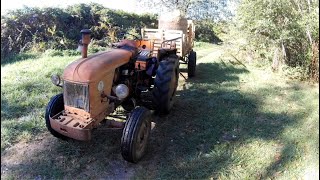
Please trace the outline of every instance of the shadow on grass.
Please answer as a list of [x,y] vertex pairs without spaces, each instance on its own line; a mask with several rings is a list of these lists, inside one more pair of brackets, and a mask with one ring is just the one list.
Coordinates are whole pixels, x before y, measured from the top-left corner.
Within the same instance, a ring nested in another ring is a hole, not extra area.
[[18,118],[21,116],[21,112],[26,112],[28,108],[28,107],[20,105],[20,104],[9,103],[7,99],[3,98],[1,98],[1,119]]
[[34,53],[21,53],[19,54],[13,54],[6,57],[1,57],[1,66],[4,65],[13,63],[21,61],[28,59],[34,59],[40,56],[40,54]]
[[[22,98],[25,96],[21,95],[21,96],[10,99],[5,96],[1,96],[1,119],[12,119],[19,118],[26,115],[27,113],[32,111],[36,108],[41,108],[41,104],[33,103],[35,104],[31,105],[25,101],[31,101],[32,103],[32,99],[30,100]],[[15,90],[23,90],[23,93],[25,93],[31,96],[32,93],[39,94],[43,93],[43,84],[40,84],[34,81],[27,81],[23,82],[18,84],[19,85],[13,84],[15,85],[10,85],[14,86]],[[2,91],[5,93],[11,93],[11,91],[5,90],[7,91]]]
[[[228,66],[216,63],[199,63],[197,67],[196,77],[187,80],[187,83],[183,90],[178,92],[176,103],[171,113],[167,117],[155,118],[156,126],[152,133],[147,154],[142,161],[137,164],[128,163],[121,158],[120,145],[121,131],[109,131],[97,130],[93,135],[93,140],[89,142],[67,141],[60,141],[50,137],[47,142],[41,142],[37,150],[29,149],[34,152],[26,160],[22,160],[20,164],[7,167],[15,178],[23,175],[27,178],[71,178],[104,178],[125,179],[135,177],[151,179],[156,178],[166,179],[187,178],[205,178],[216,177],[221,171],[232,163],[234,159],[232,145],[243,142],[251,138],[269,139],[277,139],[284,127],[296,122],[296,117],[292,117],[286,114],[281,114],[261,112],[259,107],[264,100],[255,95],[260,92],[253,92],[249,94],[243,93],[238,90],[239,74],[249,73],[246,69],[232,66]],[[215,150],[215,146],[222,143],[226,143],[227,151],[221,153],[217,156],[210,156],[211,152]],[[267,171],[273,172],[276,167],[270,167]],[[258,177],[262,174],[253,174],[254,177]],[[287,162],[284,158],[282,165]]]
[[[241,92],[238,87],[240,74],[248,73],[247,69],[215,63],[197,64],[197,72],[196,77],[187,80],[189,86],[179,92],[176,105],[168,117],[160,119],[158,127],[156,128],[151,141],[151,154],[147,154],[147,161],[142,161],[143,166],[147,166],[151,163],[155,163],[156,166],[147,170],[140,174],[144,177],[152,176],[151,177],[168,179],[185,178],[200,179],[213,177],[217,177],[225,168],[230,167],[237,157],[233,156],[234,144],[240,144],[250,139],[276,140],[281,134],[284,128],[295,123],[300,117],[295,117],[282,113],[276,113],[262,112],[259,107],[263,103],[263,99],[258,96],[260,92],[253,92],[249,94]],[[225,152],[220,153],[218,157],[210,154],[215,151],[215,146],[224,142],[229,149]],[[271,166],[265,169],[267,176],[270,176],[277,171],[278,166]],[[281,160],[282,167],[293,159],[289,158]],[[258,178],[264,174],[258,172],[257,174],[252,174],[252,177]],[[286,153],[289,145],[285,145],[281,154]],[[147,173],[148,170],[155,173]],[[291,151],[291,156],[295,153]],[[145,173],[149,175],[142,175]]]

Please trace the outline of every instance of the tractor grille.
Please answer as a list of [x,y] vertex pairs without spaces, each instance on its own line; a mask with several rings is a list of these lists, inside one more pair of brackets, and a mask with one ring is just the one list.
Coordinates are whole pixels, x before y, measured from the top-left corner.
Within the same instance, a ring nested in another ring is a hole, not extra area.
[[65,81],[64,82],[64,103],[69,106],[82,109],[86,111],[87,112],[89,112],[89,88],[88,84],[78,84]]

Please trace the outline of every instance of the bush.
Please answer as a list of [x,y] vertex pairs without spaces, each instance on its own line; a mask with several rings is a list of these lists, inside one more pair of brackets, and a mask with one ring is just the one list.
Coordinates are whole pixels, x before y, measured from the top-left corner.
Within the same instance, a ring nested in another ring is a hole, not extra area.
[[64,50],[63,53],[64,56],[74,56],[81,55],[81,52],[76,50]]
[[[246,39],[245,49],[253,53],[257,60],[263,61],[264,59],[268,58],[274,70],[280,70],[281,69],[280,65],[284,63],[285,65],[299,70],[299,74],[308,74],[309,77],[317,79],[319,72],[317,67],[319,63],[319,15],[319,1],[310,1],[270,0],[258,0],[254,1],[242,1],[239,7],[237,15],[236,23],[235,23],[241,37]],[[302,69],[305,73],[300,73]]]
[[213,23],[212,21],[203,20],[201,21],[196,21],[195,24],[196,25],[195,32],[195,38],[197,41],[208,42],[218,44],[222,42],[221,38],[219,36],[226,32],[223,29],[222,24],[217,23]]
[[29,59],[33,59],[41,56],[40,55],[39,53],[31,52],[23,52],[16,55],[17,54],[10,54],[5,57],[6,58],[1,58],[1,64],[13,63],[13,62]]
[[64,55],[62,51],[61,50],[49,49],[45,51],[43,55],[51,57],[59,56],[63,56]]
[[[139,29],[145,27],[154,28],[157,21],[156,16],[150,15],[139,15],[118,10],[113,10],[106,8],[98,4],[93,3],[89,4],[79,4],[67,7],[66,9],[56,8],[36,8],[24,7],[26,8],[11,11],[1,17],[1,59],[4,59],[11,54],[21,53],[26,51],[43,52],[48,49],[63,50],[72,49],[76,49],[79,41],[81,37],[80,30],[86,28],[90,28],[93,32],[91,37],[97,41],[102,40],[100,45],[104,46],[112,41],[118,40],[116,36],[118,31],[126,31],[132,29]],[[51,55],[60,55],[59,53],[51,51]],[[114,37],[109,36],[114,34]]]

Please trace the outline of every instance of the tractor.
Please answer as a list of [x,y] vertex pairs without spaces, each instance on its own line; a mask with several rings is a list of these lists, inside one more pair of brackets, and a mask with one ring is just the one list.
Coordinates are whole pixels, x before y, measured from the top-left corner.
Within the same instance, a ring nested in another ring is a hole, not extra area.
[[[81,45],[81,58],[69,64],[64,70],[62,76],[54,75],[50,78],[53,84],[62,88],[62,93],[53,96],[46,107],[45,118],[46,126],[49,132],[54,136],[61,139],[66,140],[70,138],[82,141],[88,141],[91,139],[93,130],[100,126],[105,121],[110,121],[108,128],[119,128],[123,129],[121,140],[121,154],[126,161],[136,163],[144,156],[151,129],[152,111],[144,106],[142,93],[149,92],[152,94],[152,107],[155,113],[160,114],[168,114],[173,106],[179,78],[179,58],[174,41],[178,39],[165,40],[161,44],[161,48],[157,48],[157,55],[153,56],[154,44],[154,40],[138,39],[132,40],[124,39],[117,43],[114,43],[112,49],[87,56],[88,46],[91,40],[91,30],[87,29],[80,30],[82,34]],[[113,113],[121,106],[128,113],[124,122],[109,120],[106,118]]]

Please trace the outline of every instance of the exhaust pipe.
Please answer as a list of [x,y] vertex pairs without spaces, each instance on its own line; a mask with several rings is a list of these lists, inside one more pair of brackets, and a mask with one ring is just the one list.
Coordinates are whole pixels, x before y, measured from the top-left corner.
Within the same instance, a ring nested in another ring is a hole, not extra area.
[[83,29],[79,32],[82,34],[81,45],[82,43],[82,51],[81,49],[82,58],[87,58],[87,56],[88,46],[91,40],[91,37],[90,36],[92,32],[90,29]]

